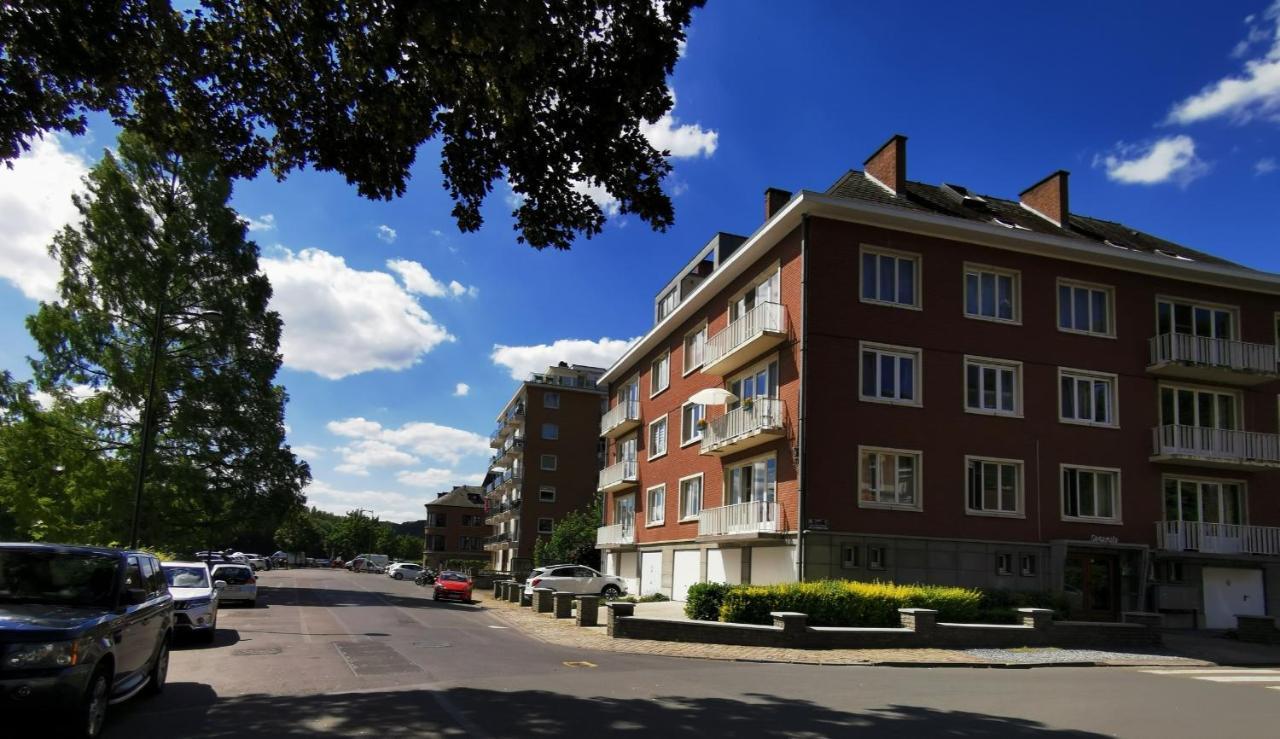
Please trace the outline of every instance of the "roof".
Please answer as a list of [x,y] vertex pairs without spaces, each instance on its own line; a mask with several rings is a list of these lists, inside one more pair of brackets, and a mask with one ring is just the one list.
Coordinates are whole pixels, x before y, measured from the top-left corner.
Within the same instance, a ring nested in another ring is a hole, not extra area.
[[479,486],[460,485],[430,501],[424,505],[429,506],[448,506],[478,508],[483,508],[483,488]]
[[75,554],[94,554],[112,556],[119,556],[125,554],[146,553],[133,550],[128,550],[108,547],[79,545],[69,545],[53,543],[35,542],[0,542],[0,550],[9,549],[19,549],[40,550],[58,553]]

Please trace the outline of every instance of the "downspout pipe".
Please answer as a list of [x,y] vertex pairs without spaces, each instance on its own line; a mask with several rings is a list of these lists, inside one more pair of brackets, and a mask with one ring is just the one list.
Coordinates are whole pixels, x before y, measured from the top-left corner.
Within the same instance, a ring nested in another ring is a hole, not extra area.
[[798,548],[797,557],[797,581],[805,580],[806,489],[806,461],[805,444],[807,436],[806,424],[807,414],[808,361],[806,357],[807,345],[807,328],[809,293],[808,287],[809,261],[807,253],[809,240],[809,214],[801,214],[801,240],[800,253],[802,273],[801,278],[801,314],[799,330],[800,350],[799,418],[797,424],[797,482],[798,490],[797,513]]

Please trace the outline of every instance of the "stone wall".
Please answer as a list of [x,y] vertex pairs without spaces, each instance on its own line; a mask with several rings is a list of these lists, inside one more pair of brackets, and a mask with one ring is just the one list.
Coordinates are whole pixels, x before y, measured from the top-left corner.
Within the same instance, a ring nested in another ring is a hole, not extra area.
[[1242,642],[1269,644],[1280,644],[1280,628],[1277,628],[1277,618],[1272,616],[1237,616],[1237,637]]

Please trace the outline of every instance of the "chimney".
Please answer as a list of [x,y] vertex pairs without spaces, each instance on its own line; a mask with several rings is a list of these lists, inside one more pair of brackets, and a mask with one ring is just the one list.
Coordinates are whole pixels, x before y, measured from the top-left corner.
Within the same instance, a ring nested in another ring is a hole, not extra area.
[[901,194],[905,188],[907,167],[906,136],[895,134],[864,162],[864,172],[884,186],[896,194]]
[[776,213],[782,209],[791,198],[792,192],[772,187],[765,190],[765,219],[766,221],[773,217]]
[[1058,170],[1020,193],[1020,202],[1022,206],[1061,227],[1065,227],[1069,216],[1068,199],[1068,183],[1069,171]]

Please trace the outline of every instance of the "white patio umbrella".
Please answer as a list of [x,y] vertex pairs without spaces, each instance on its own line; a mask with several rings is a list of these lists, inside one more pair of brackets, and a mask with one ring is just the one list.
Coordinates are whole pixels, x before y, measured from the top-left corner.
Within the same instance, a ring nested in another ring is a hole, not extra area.
[[727,390],[720,388],[706,388],[695,393],[689,397],[688,402],[705,405],[726,404],[738,400],[737,396]]

